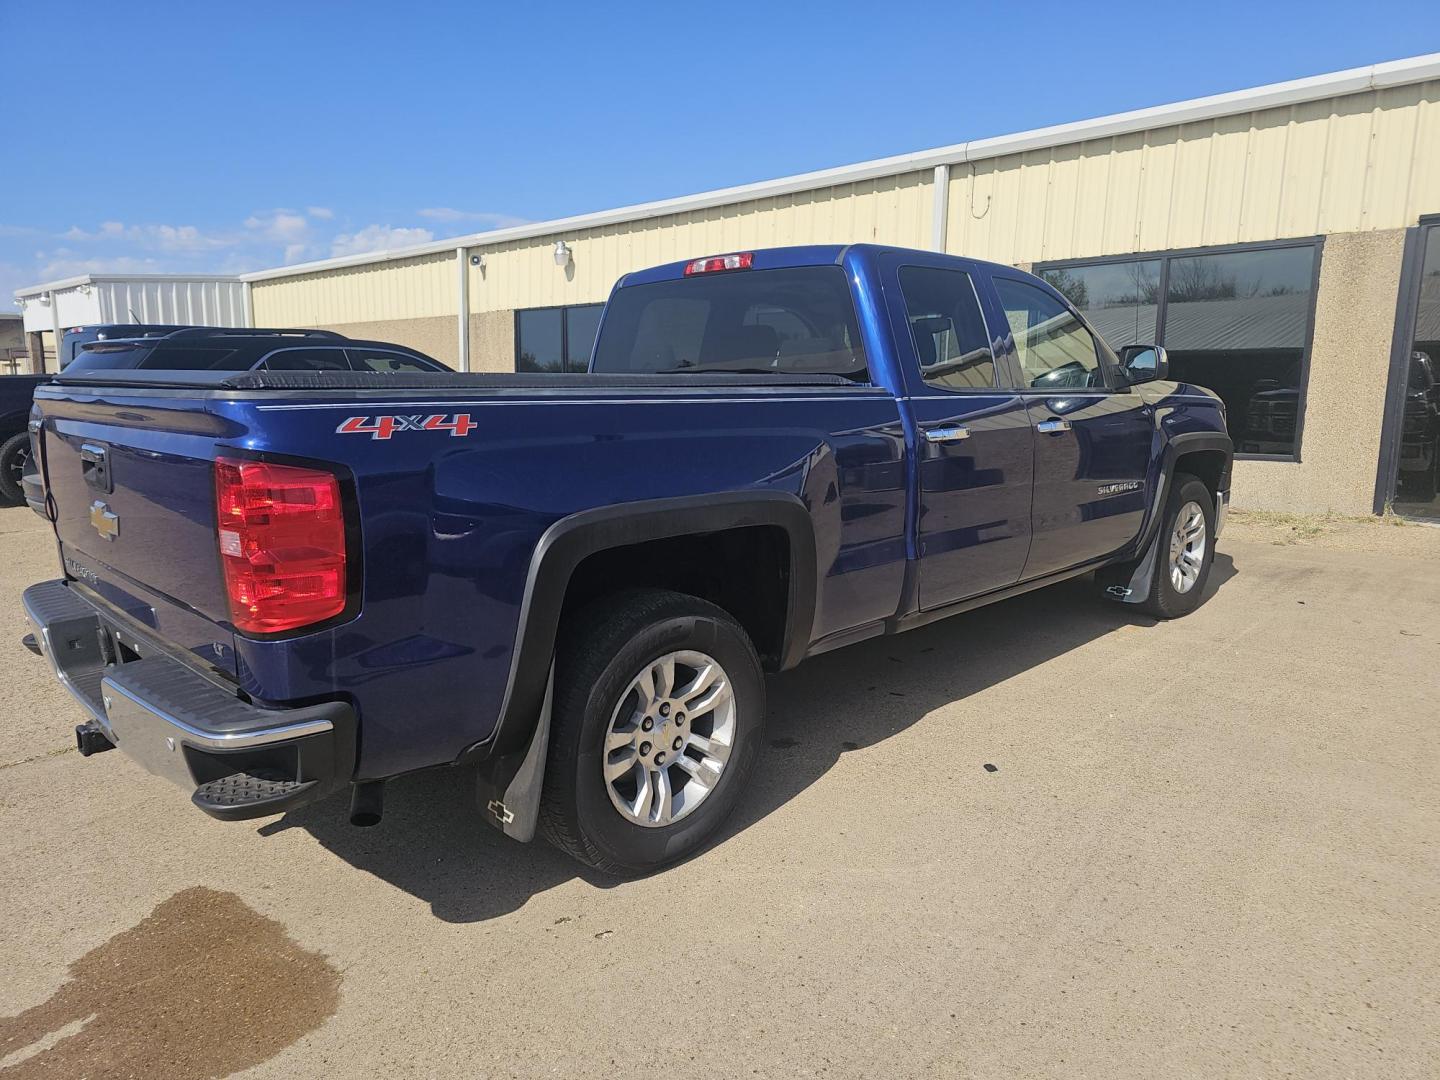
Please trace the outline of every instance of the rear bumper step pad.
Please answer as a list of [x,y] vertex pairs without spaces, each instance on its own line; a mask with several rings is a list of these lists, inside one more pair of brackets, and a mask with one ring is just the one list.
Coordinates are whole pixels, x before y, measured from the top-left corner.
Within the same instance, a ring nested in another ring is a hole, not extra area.
[[[331,794],[348,783],[355,764],[355,718],[350,706],[339,701],[279,710],[252,704],[141,638],[142,658],[119,664],[106,613],[62,580],[39,583],[24,592],[24,607],[37,645],[62,683],[83,704],[106,738],[142,766],[192,792],[193,804],[212,816],[230,821],[274,814]],[[126,627],[127,639],[137,640],[133,628]]]

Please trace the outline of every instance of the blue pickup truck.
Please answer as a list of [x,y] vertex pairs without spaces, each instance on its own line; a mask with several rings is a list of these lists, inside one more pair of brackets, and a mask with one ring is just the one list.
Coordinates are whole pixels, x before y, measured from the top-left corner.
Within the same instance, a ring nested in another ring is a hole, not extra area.
[[901,631],[1084,573],[1095,573],[1100,594],[1168,618],[1191,612],[1202,598],[1228,498],[1232,451],[1222,404],[1209,390],[1169,381],[1164,349],[1135,346],[1117,357],[1055,289],[1017,269],[925,252],[853,244],[730,253],[628,274],[612,290],[586,375],[89,370],[39,388],[36,455],[53,509],[64,576],[26,591],[31,645],[90,712],[76,737],[85,755],[116,746],[190,792],[196,807],[223,820],[275,814],[349,787],[355,824],[377,822],[388,777],[445,764],[473,770],[478,808],[489,823],[524,841],[538,831],[581,861],[615,873],[648,872],[686,856],[711,837],[740,797],[764,739],[765,675],[850,643]]

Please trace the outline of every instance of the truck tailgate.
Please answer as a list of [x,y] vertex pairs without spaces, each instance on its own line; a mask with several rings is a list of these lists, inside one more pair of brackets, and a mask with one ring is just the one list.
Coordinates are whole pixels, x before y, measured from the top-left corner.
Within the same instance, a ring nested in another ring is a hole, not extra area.
[[176,397],[171,405],[157,408],[153,393],[144,401],[123,395],[78,391],[63,398],[53,394],[41,401],[40,452],[67,575],[124,613],[233,677],[235,673],[234,645],[216,540],[213,468],[214,440],[224,435],[226,422],[206,412],[202,400]]

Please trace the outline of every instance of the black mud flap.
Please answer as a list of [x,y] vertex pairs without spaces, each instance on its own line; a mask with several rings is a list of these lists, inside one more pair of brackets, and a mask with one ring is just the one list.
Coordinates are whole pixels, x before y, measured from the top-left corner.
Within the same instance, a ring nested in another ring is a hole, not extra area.
[[507,835],[522,842],[529,842],[535,835],[547,756],[553,691],[554,671],[552,665],[540,714],[529,742],[513,752],[486,759],[477,766],[477,803],[486,821]]
[[1162,530],[1157,529],[1144,554],[1136,563],[1126,564],[1133,567],[1127,578],[1123,573],[1106,575],[1114,581],[1105,587],[1105,594],[1110,598],[1123,603],[1137,604],[1144,603],[1150,595],[1159,554]]

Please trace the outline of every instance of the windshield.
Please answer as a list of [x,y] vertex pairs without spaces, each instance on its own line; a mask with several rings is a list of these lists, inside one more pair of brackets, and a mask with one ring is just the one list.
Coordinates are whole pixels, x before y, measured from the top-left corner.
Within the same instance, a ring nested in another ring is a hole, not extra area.
[[597,373],[714,372],[833,374],[864,380],[867,369],[846,274],[839,266],[829,265],[768,270],[721,272],[620,288],[609,301],[596,345],[592,370]]

